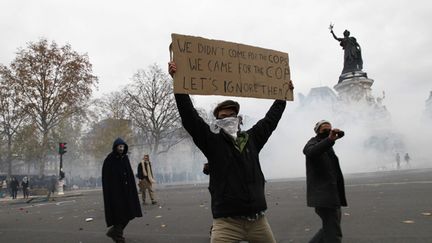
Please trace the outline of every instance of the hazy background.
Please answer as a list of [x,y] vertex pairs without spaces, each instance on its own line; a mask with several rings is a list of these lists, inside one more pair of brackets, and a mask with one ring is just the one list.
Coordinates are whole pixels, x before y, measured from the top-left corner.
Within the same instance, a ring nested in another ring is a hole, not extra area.
[[[19,47],[25,47],[28,41],[36,42],[43,36],[60,44],[70,43],[73,49],[80,53],[88,53],[94,72],[99,78],[99,88],[94,97],[100,97],[129,83],[132,76],[139,68],[146,68],[154,62],[165,68],[169,58],[168,46],[171,40],[170,33],[177,33],[240,43],[288,52],[296,97],[299,92],[307,94],[312,87],[323,86],[333,87],[337,82],[343,65],[343,52],[338,42],[333,39],[328,28],[330,22],[334,23],[335,34],[341,37],[344,30],[348,29],[361,45],[365,71],[375,82],[372,88],[375,95],[380,96],[383,90],[387,94],[384,103],[392,116],[389,127],[404,135],[414,165],[416,161],[423,166],[430,166],[431,124],[421,123],[421,116],[425,102],[432,88],[432,33],[429,26],[432,21],[432,3],[428,1],[377,1],[373,0],[355,1],[301,1],[228,1],[224,0],[142,1],[27,0],[1,0],[0,5],[0,63],[7,65],[12,61]],[[304,158],[301,151],[307,140],[314,135],[312,129],[315,122],[323,118],[335,119],[325,111],[303,111],[303,116],[299,117],[298,101],[288,103],[283,119],[261,155],[261,160],[265,174],[269,177],[304,176]],[[344,123],[347,136],[334,147],[342,160],[342,169],[347,172],[375,170],[375,165],[383,162],[373,161],[373,156],[368,157],[358,149],[362,141],[364,126],[348,126]],[[242,98],[238,98],[241,104],[241,113],[257,119],[264,115],[272,101]],[[195,96],[196,105],[210,110],[215,104],[226,97],[206,96]]]

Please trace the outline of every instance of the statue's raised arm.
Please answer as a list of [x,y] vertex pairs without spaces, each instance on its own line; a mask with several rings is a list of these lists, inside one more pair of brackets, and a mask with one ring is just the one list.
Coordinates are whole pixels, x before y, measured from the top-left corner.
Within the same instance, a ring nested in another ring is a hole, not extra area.
[[343,39],[342,38],[338,38],[334,33],[333,30],[333,26],[335,25],[331,24],[330,24],[329,28],[332,35],[333,35],[334,39],[338,41],[342,41]]
[[350,37],[350,33],[347,29],[343,33],[344,37],[343,38],[339,38],[334,34],[333,30],[333,26],[331,23],[329,28],[331,33],[336,40],[339,41],[344,51],[344,66],[342,72],[342,74],[349,72],[362,71],[363,66],[363,62],[361,54],[361,50],[360,46],[357,41],[355,37]]

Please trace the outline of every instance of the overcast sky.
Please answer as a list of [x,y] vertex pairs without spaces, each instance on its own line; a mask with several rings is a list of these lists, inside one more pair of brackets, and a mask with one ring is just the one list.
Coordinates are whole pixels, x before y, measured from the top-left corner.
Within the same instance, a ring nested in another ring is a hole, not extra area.
[[[361,46],[365,72],[374,80],[373,94],[380,95],[384,89],[387,97],[384,101],[396,121],[405,126],[411,126],[410,119],[402,119],[412,116],[417,118],[424,108],[424,102],[432,89],[432,33],[429,26],[432,21],[432,2],[425,0],[372,0],[352,1],[340,0],[320,1],[297,0],[263,1],[249,0],[245,1],[225,0],[212,1],[206,0],[158,1],[60,0],[1,0],[0,5],[0,63],[7,65],[12,61],[18,48],[25,47],[28,41],[36,42],[41,36],[61,44],[70,43],[73,49],[80,53],[88,53],[95,73],[99,78],[99,90],[94,93],[99,97],[127,84],[138,69],[157,63],[165,70],[169,59],[168,46],[171,40],[170,33],[178,33],[247,44],[289,53],[292,79],[296,88],[295,93],[301,92],[307,94],[312,87],[323,86],[333,87],[337,82],[343,63],[343,52],[338,42],[333,39],[328,28],[330,22],[334,23],[334,32],[340,37],[345,29],[350,30]],[[270,104],[270,100],[240,99],[243,113],[253,116],[262,116]],[[206,109],[223,98],[219,97],[197,98]],[[286,113],[293,112],[296,103],[289,103]]]
[[7,64],[12,61],[18,47],[25,47],[27,42],[36,41],[42,36],[61,44],[70,43],[73,49],[81,53],[88,53],[96,74],[100,80],[98,95],[112,91],[125,84],[136,70],[158,62],[164,69],[169,58],[168,49],[171,33],[177,33],[236,42],[283,51],[289,53],[292,76],[297,92],[307,93],[311,87],[323,85],[333,87],[336,83],[342,67],[343,50],[331,36],[328,29],[329,22],[335,23],[334,32],[340,37],[344,29],[350,29],[352,36],[356,37],[363,50],[364,69],[375,82],[373,89],[389,91],[389,96],[393,93],[414,93],[425,100],[429,90],[432,90],[431,74],[432,70],[432,33],[429,26],[432,21],[432,3],[426,0],[420,1],[383,0],[341,1],[307,1],[303,0],[291,1],[223,1],[190,0],[174,1],[142,1],[34,0],[1,0],[0,5],[1,12],[0,19],[0,63]]

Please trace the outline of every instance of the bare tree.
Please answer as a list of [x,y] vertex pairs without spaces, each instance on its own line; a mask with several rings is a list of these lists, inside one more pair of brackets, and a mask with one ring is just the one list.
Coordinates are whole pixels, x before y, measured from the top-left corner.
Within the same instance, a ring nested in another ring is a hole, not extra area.
[[14,137],[20,128],[23,126],[26,119],[28,117],[22,108],[20,96],[12,89],[11,85],[7,83],[3,80],[0,80],[0,132],[4,137],[6,141],[6,157],[5,159],[7,163],[7,175],[10,177],[12,173],[13,153],[13,141]]
[[103,96],[102,98],[95,99],[91,101],[91,106],[89,106],[89,110],[90,118],[97,121],[110,118],[115,119],[128,119],[128,111],[124,103],[126,98],[126,91],[122,90],[123,91],[115,91]]
[[116,119],[108,118],[93,124],[90,131],[86,135],[83,142],[85,145],[88,153],[92,155],[95,159],[102,162],[104,157],[110,152],[112,148],[113,142],[116,138],[120,137],[124,139],[130,143],[133,143],[133,135],[131,127],[131,121],[124,119]]
[[[0,74],[8,84],[12,86],[21,96],[24,111],[30,116],[42,134],[42,138],[40,142],[41,147],[46,149],[48,144],[49,133],[53,127],[57,126],[62,120],[81,110],[85,105],[92,93],[92,89],[97,83],[97,77],[92,74],[92,67],[87,54],[79,54],[73,50],[69,44],[59,47],[54,41],[50,43],[45,39],[42,39],[38,42],[34,43],[30,42],[26,49],[20,49],[9,67],[0,65]],[[44,158],[48,151],[44,149],[41,158],[39,172],[41,176],[44,172],[45,166],[45,162]]]
[[132,128],[132,123],[129,118],[127,110],[124,104],[125,94],[121,91],[116,91],[105,95],[101,98],[93,100],[88,108],[87,115],[88,116],[89,128],[84,137],[83,145],[85,144],[87,154],[95,160],[102,162],[105,156],[110,152],[113,141],[118,137],[121,137],[126,140],[129,144],[133,143],[134,139]]
[[173,146],[179,142],[185,137],[185,133],[182,127],[173,94],[173,86],[171,78],[165,73],[155,63],[146,70],[138,70],[133,77],[133,83],[125,91],[126,97],[124,104],[132,121],[139,131],[139,137],[143,140],[144,144],[150,148],[150,152],[153,156],[167,151]]

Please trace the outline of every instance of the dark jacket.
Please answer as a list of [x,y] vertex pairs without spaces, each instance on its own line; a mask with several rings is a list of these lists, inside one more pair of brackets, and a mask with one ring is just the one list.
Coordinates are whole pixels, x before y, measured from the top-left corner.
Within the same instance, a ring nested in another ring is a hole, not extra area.
[[344,184],[344,179],[340,167],[338,158],[333,149],[334,142],[327,137],[322,139],[317,136],[310,139],[303,149],[303,152],[306,156],[307,192],[307,205],[311,207],[334,207],[347,206]]
[[[128,156],[127,157],[128,145],[121,139],[119,138],[114,141],[113,150],[107,157],[104,162],[102,169],[102,182],[106,223],[108,227],[115,224],[125,223],[136,217],[141,217],[142,215],[133,171],[132,171]],[[125,146],[124,154],[120,155],[115,150],[118,144],[124,144]]]
[[11,180],[10,185],[11,189],[16,191],[17,189],[18,191],[19,184],[20,183],[16,180]]
[[26,181],[22,181],[21,184],[21,185],[23,189],[27,189],[29,186],[29,181],[25,182]]
[[261,169],[258,155],[261,150],[276,127],[286,106],[286,102],[279,100],[275,101],[265,117],[259,121],[252,128],[247,131],[248,137],[247,142],[241,153],[235,146],[233,139],[222,131],[216,134],[211,131],[208,124],[200,117],[194,108],[189,96],[185,94],[176,94],[175,96],[178,108],[182,121],[184,127],[192,137],[194,142],[207,158],[210,170],[210,178],[209,189],[211,196],[211,205],[214,218],[251,215],[267,209],[264,191],[264,186],[265,180]]

